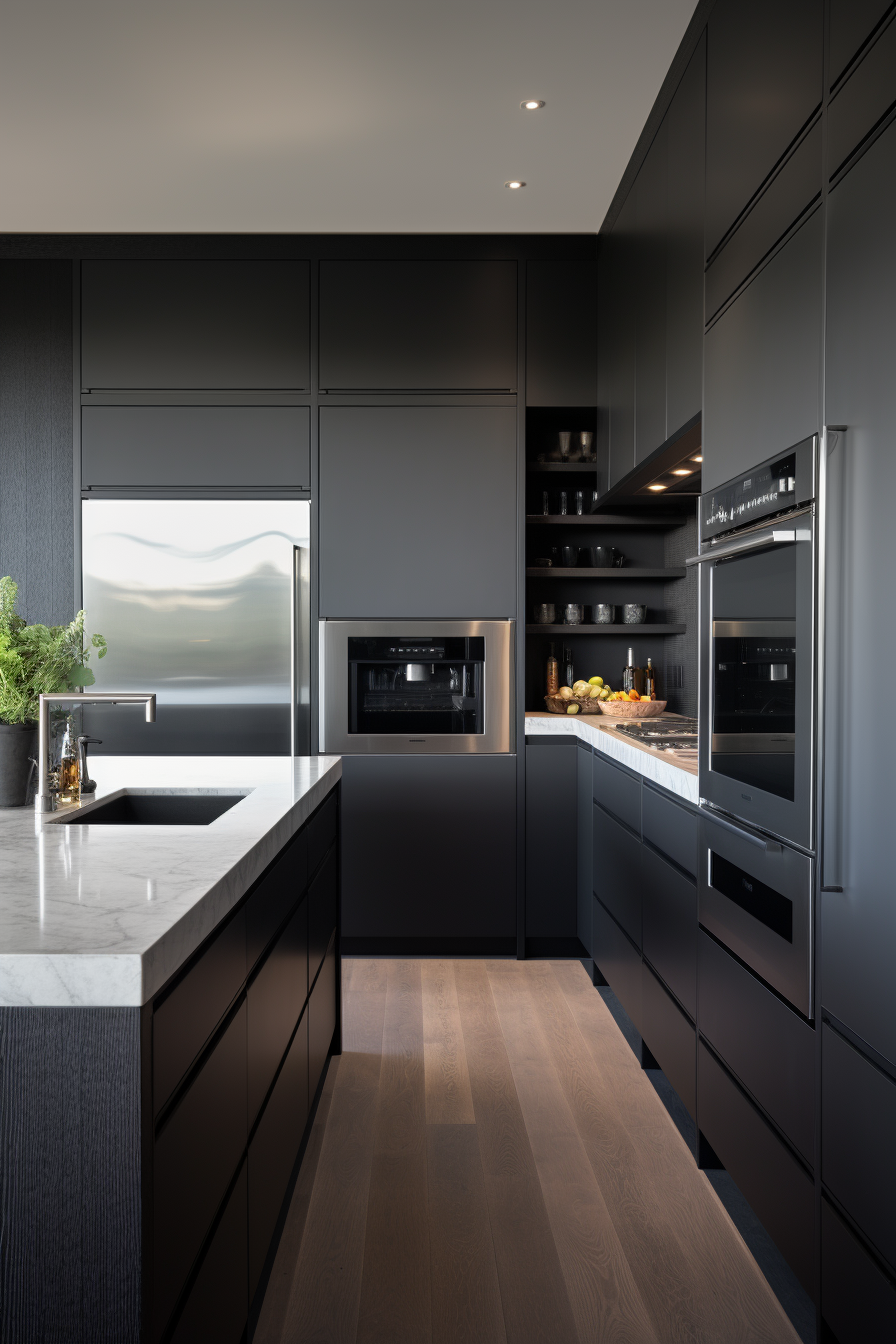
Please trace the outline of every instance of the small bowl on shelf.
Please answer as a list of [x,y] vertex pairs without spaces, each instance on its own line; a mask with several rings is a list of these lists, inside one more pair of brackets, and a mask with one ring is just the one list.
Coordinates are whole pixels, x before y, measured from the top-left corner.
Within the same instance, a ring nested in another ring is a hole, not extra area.
[[601,713],[610,717],[631,718],[646,718],[659,716],[663,713],[668,701],[658,700],[651,700],[630,701],[622,700],[610,700],[598,701]]

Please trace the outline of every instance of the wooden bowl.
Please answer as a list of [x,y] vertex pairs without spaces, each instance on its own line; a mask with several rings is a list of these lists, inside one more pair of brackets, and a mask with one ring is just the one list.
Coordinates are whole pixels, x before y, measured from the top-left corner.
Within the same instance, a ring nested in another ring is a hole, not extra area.
[[579,708],[579,713],[586,714],[598,714],[601,710],[601,702],[596,698],[586,697],[582,698],[574,697],[567,699],[556,696],[545,696],[545,702],[550,713],[567,714],[569,704],[576,704]]
[[659,700],[641,701],[629,701],[617,700],[615,701],[598,701],[601,713],[610,717],[639,718],[655,717],[662,714],[668,702]]

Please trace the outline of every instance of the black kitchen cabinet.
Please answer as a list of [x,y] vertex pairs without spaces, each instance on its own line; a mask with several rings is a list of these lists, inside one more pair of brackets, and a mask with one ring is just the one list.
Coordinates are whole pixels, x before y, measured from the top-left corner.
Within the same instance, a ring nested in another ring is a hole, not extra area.
[[343,757],[342,800],[344,835],[351,840],[342,847],[342,899],[341,932],[350,952],[363,945],[375,951],[378,939],[395,954],[406,938],[418,953],[431,940],[432,950],[515,952],[517,915],[516,870],[516,756],[500,755],[424,757],[363,755]]
[[310,411],[308,407],[208,406],[83,406],[81,413],[81,488],[109,488],[168,490],[265,489],[309,490],[310,486]]
[[606,326],[601,326],[602,344],[599,359],[606,360],[608,369],[607,408],[609,441],[608,486],[613,486],[633,469],[635,461],[636,275],[636,221],[638,184],[637,179],[624,204],[611,234],[601,241],[606,255],[604,273],[607,278],[599,302],[606,307]]
[[826,1023],[822,1031],[822,1175],[823,1183],[884,1260],[896,1274],[896,1223],[892,1214],[896,1200],[896,1154],[892,1143],[896,1124],[896,1079],[876,1066]]
[[886,1275],[826,1200],[821,1201],[821,1305],[823,1321],[839,1344],[891,1344],[896,1313],[896,1284],[891,1276]]
[[707,27],[706,253],[709,257],[821,103],[823,74],[823,0],[719,0],[712,10]]
[[515,391],[517,386],[517,262],[509,260],[367,260],[322,260],[320,267],[320,388],[329,391]]
[[595,894],[614,917],[639,949],[641,945],[641,889],[640,872],[641,847],[639,837],[595,804],[592,833]]
[[665,298],[666,406],[666,438],[670,436],[701,411],[703,374],[703,305],[706,39],[702,36],[670,104],[665,120],[667,171]]
[[263,962],[255,972],[247,990],[248,1012],[248,1111],[250,1128],[254,1123],[283,1056],[307,997],[309,973],[309,940],[308,917],[311,891],[308,896],[300,901]]
[[891,0],[830,0],[829,35],[829,82],[832,87],[890,7]]
[[338,847],[334,842],[309,886],[308,901],[308,983],[313,983],[325,954],[337,922],[339,887],[339,862]]
[[593,907],[593,930],[592,953],[595,965],[618,998],[639,1032],[643,1025],[643,966],[639,950],[596,896]]
[[828,112],[828,174],[835,176],[850,156],[887,116],[896,102],[896,16],[891,16],[859,63],[832,96]]
[[889,501],[896,489],[896,458],[893,447],[896,389],[892,375],[896,354],[891,297],[896,289],[896,246],[891,222],[896,215],[896,125],[887,129],[829,193],[828,210],[825,388],[827,422],[848,427],[829,442],[828,471],[832,483],[826,520],[827,544],[824,740],[826,767],[822,888],[820,896],[820,987],[822,1008],[896,1067],[896,978],[892,972],[896,924],[890,848],[887,839],[892,830],[891,794],[879,727],[857,715],[843,715],[844,696],[861,681],[870,648],[876,661],[893,656],[893,635],[889,622],[882,630],[879,616],[892,603],[889,565],[881,563],[891,528]]
[[697,980],[697,895],[695,882],[684,875],[644,844],[640,857],[640,887],[642,899],[643,951],[645,958],[692,1019],[696,1019]]
[[84,260],[81,269],[81,387],[90,390],[297,390],[310,388],[310,343],[309,262],[298,260],[143,260]]
[[662,444],[666,437],[666,289],[667,197],[668,193],[667,126],[663,120],[638,175],[635,208],[635,236],[633,242],[636,257],[634,294],[635,344],[634,459],[638,463]]
[[526,266],[526,405],[534,407],[592,406],[596,404],[598,360],[595,317],[597,280],[594,262],[571,262],[560,259],[532,259]]
[[335,942],[336,938],[334,932],[309,997],[307,1013],[308,1017],[308,1078],[309,1098],[313,1099],[317,1093],[337,1026],[337,972]]
[[247,1167],[243,1163],[183,1308],[179,1314],[171,1338],[171,1344],[240,1344],[248,1309],[247,1256]]
[[811,1178],[727,1072],[701,1041],[698,1047],[698,1127],[812,1298],[817,1294],[814,1249],[814,1187]]
[[671,997],[662,983],[645,963],[643,967],[641,991],[642,1002],[641,1032],[645,1044],[682,1101],[692,1118],[696,1118],[696,1031],[694,1025]]
[[320,616],[350,618],[460,618],[515,617],[517,597],[516,410],[501,406],[351,407],[324,407],[320,414]]
[[754,465],[758,455],[781,452],[818,431],[822,332],[822,258],[823,218],[817,209],[711,327],[705,337],[705,365],[702,488],[707,491]]
[[526,744],[526,905],[525,930],[527,939],[573,938],[577,936],[577,896],[578,850],[576,827],[578,789],[577,766],[579,752],[575,736],[556,743],[536,736]]
[[577,847],[577,931],[580,942],[590,954],[593,940],[592,922],[593,918],[593,850],[592,846],[593,800],[592,796],[593,780],[592,749],[583,742],[579,742],[576,752],[577,796],[576,831]]

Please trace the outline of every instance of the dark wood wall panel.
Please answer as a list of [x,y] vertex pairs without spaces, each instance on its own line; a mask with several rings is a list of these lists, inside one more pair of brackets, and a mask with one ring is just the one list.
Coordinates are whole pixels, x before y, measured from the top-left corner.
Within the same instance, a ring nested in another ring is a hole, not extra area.
[[135,1008],[4,1008],[0,1008],[0,1143],[4,1157],[0,1169],[0,1341],[4,1344],[138,1344],[140,1333],[141,1200],[140,1195],[140,1010]]
[[19,610],[28,620],[55,623],[70,620],[73,614],[72,439],[72,266],[68,260],[2,260],[0,268],[0,574],[10,574],[19,584]]

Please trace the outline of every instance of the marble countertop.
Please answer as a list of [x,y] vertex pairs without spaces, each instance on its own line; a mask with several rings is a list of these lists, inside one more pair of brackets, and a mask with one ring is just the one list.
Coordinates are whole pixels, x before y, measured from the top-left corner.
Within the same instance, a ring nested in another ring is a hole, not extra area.
[[341,777],[341,757],[91,757],[91,773],[98,783],[96,801],[122,790],[244,792],[246,796],[208,826],[62,825],[60,812],[39,818],[32,808],[0,809],[0,1006],[140,1006],[151,998],[226,915]]
[[[696,761],[679,759],[616,733],[611,725],[619,721],[597,715],[581,716],[566,716],[543,711],[525,713],[525,731],[527,735],[568,735],[575,736],[655,783],[695,805],[699,803],[698,772]],[[679,716],[663,715],[651,722],[674,721]]]

